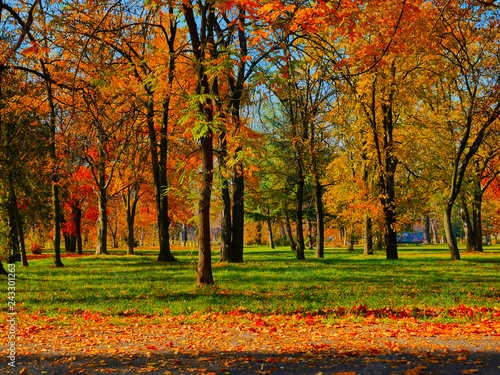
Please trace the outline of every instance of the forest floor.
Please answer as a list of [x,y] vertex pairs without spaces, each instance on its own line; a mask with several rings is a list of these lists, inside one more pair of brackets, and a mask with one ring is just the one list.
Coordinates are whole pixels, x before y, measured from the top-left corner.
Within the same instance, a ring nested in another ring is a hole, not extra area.
[[[185,317],[165,316],[159,320],[134,315],[124,316],[120,322],[110,323],[109,317],[82,311],[79,319],[59,317],[25,316],[23,321],[31,321],[17,332],[16,367],[9,366],[5,353],[0,362],[0,373],[5,374],[98,374],[107,373],[130,374],[334,374],[397,374],[412,375],[435,374],[500,374],[500,322],[487,320],[467,324],[422,322],[408,317],[394,320],[390,322],[372,317],[349,319],[333,324],[325,324],[321,316],[306,316],[302,314],[261,316],[243,312],[199,316],[196,323]],[[2,328],[2,342],[7,330]]]

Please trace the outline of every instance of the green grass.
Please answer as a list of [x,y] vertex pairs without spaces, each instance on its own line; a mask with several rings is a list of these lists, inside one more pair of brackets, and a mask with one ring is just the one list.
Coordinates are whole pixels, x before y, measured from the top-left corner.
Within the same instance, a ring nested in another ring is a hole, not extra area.
[[[371,308],[448,308],[462,304],[467,306],[498,307],[500,303],[500,246],[487,247],[484,254],[462,254],[463,261],[451,262],[446,246],[401,246],[399,250],[400,260],[386,260],[383,251],[371,257],[363,257],[359,247],[353,254],[339,248],[327,248],[324,260],[314,259],[312,251],[306,251],[307,261],[297,261],[289,248],[270,249],[266,247],[245,247],[244,264],[217,264],[218,249],[214,249],[213,268],[215,287],[196,288],[196,251],[173,251],[179,262],[175,264],[160,264],[155,261],[157,250],[138,250],[135,256],[118,255],[63,258],[65,268],[53,268],[52,259],[31,260],[29,268],[23,268],[17,263],[16,300],[19,308],[31,313],[40,310],[47,314],[85,310],[113,315],[129,310],[142,314],[162,314],[169,310],[171,314],[189,314],[195,312],[221,312],[242,309],[257,313],[288,313],[297,311],[312,312],[341,307],[350,308],[361,305]],[[7,297],[7,282],[3,281],[0,290]]]

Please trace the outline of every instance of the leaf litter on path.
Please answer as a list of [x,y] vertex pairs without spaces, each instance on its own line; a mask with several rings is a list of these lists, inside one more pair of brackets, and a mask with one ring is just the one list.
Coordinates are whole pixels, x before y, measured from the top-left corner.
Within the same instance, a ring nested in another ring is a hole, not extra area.
[[[371,317],[356,321],[342,320],[329,325],[320,314],[263,315],[243,311],[185,316],[145,317],[132,314],[119,318],[84,312],[71,316],[48,317],[40,314],[19,314],[19,328],[16,334],[16,368],[10,367],[5,355],[0,363],[0,370],[5,374],[97,374],[108,373],[131,374],[349,374],[402,374],[406,375],[439,374],[500,374],[500,323],[494,318],[466,324],[421,322],[411,317],[382,322]],[[7,324],[2,324],[2,339],[7,339]]]

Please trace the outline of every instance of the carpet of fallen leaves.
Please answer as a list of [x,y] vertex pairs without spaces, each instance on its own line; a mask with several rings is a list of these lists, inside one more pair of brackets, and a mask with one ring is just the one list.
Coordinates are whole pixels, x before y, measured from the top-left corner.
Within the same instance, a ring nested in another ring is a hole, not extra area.
[[[92,374],[112,372],[123,374],[243,374],[403,374],[407,375],[438,374],[500,374],[500,308],[485,309],[461,306],[445,311],[458,322],[462,316],[465,323],[439,323],[418,318],[418,314],[431,312],[410,310],[392,311],[373,310],[359,306],[330,323],[328,318],[334,311],[313,314],[265,315],[238,310],[228,312],[174,316],[170,315],[141,316],[132,311],[124,311],[118,317],[85,311],[48,316],[40,312],[18,314],[16,368],[9,367],[5,353],[0,362],[0,372],[6,374]],[[1,338],[3,343],[7,341],[8,324],[2,323]]]

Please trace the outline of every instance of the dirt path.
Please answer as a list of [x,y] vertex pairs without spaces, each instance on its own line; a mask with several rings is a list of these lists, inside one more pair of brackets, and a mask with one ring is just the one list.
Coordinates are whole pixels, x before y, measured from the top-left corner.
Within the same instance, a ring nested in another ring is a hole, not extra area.
[[126,326],[91,320],[60,326],[43,322],[21,328],[17,338],[16,368],[9,367],[5,354],[0,362],[0,373],[5,374],[100,374],[105,373],[132,374],[347,374],[403,374],[407,375],[430,374],[500,374],[500,326],[497,321],[478,324],[451,325],[400,321],[390,324],[380,324],[375,322],[351,323],[328,325],[317,320],[293,322],[271,317],[246,319],[223,320],[209,319],[202,323],[191,324],[175,319],[145,325],[143,320],[129,321]]

